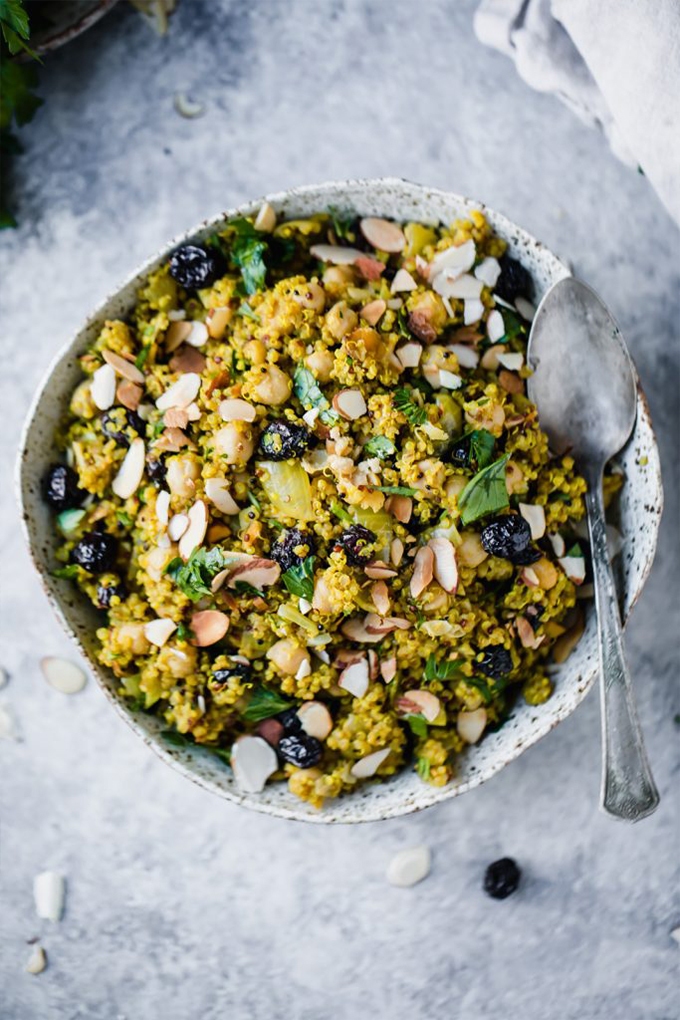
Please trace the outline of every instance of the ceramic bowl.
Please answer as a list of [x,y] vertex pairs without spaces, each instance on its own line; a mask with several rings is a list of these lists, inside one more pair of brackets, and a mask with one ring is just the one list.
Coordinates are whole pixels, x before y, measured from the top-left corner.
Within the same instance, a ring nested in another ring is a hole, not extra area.
[[[116,681],[112,674],[97,664],[95,657],[95,628],[101,624],[96,612],[67,581],[51,577],[56,543],[52,517],[40,495],[40,481],[52,459],[52,435],[81,376],[77,358],[95,338],[104,320],[126,316],[134,305],[135,293],[145,275],[163,261],[177,244],[209,234],[231,217],[256,213],[262,199],[228,211],[173,241],[132,275],[125,284],[104,301],[52,363],[30,411],[23,436],[18,470],[19,496],[30,553],[49,600],[61,622],[90,663],[93,674],[114,707],[136,733],[168,763],[204,788],[249,808],[281,817],[318,822],[355,822],[388,818],[419,810],[469,791],[487,780],[551,730],[580,704],[596,678],[598,654],[594,606],[587,602],[585,633],[573,654],[554,674],[555,693],[545,704],[533,708],[519,699],[511,719],[497,733],[490,733],[457,760],[457,777],[443,789],[426,785],[409,769],[385,782],[368,785],[355,794],[330,802],[320,811],[290,795],[285,783],[268,785],[261,794],[243,794],[236,789],[231,770],[204,750],[169,747],[159,736],[164,724],[153,716],[133,712],[115,695]],[[568,266],[533,237],[500,214],[466,198],[395,179],[345,181],[305,187],[267,197],[281,218],[304,216],[332,205],[364,215],[448,223],[476,208],[484,212],[496,232],[508,242],[510,252],[531,271],[539,299],[552,284],[569,274]],[[642,589],[653,560],[662,503],[659,457],[646,402],[639,390],[637,422],[632,437],[618,459],[627,477],[617,509],[624,545],[617,564],[623,613],[626,617]]]

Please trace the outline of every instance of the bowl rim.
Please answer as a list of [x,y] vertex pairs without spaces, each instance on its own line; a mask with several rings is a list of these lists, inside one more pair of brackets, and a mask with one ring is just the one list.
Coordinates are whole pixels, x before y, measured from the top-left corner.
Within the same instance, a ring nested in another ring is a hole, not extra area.
[[[461,782],[453,780],[443,787],[424,787],[422,799],[383,807],[378,797],[368,810],[364,802],[357,818],[346,812],[337,815],[331,805],[312,814],[300,807],[276,804],[218,786],[188,764],[196,749],[192,749],[186,759],[141,726],[126,704],[109,689],[98,664],[92,657],[67,619],[59,599],[47,583],[45,568],[31,538],[23,495],[24,468],[27,458],[29,433],[55,370],[83,336],[100,320],[108,304],[142,275],[150,271],[176,247],[237,216],[251,215],[266,201],[274,206],[298,197],[317,195],[321,204],[325,192],[341,189],[368,189],[395,186],[453,203],[471,210],[489,211],[498,224],[550,258],[556,270],[566,276],[573,275],[568,264],[526,230],[485,203],[448,190],[429,187],[400,177],[390,176],[327,181],[283,190],[250,200],[216,214],[176,236],[130,272],[122,283],[108,293],[49,361],[27,411],[20,436],[14,475],[15,496],[20,510],[21,528],[32,565],[59,623],[86,661],[99,688],[132,730],[158,757],[198,786],[232,803],[266,815],[315,824],[354,824],[400,817],[426,809],[470,791],[490,779],[549,733],[578,707],[594,684],[598,671],[597,663],[582,675],[574,702],[565,704],[545,719],[534,724],[530,741],[519,742],[506,757],[499,756],[493,763]],[[658,450],[647,400],[636,372],[638,417],[646,423],[652,438],[653,467],[658,489],[658,512],[654,518],[653,552],[641,571],[634,595],[622,612],[624,626],[643,590],[653,563],[663,502],[663,491]],[[386,786],[398,779],[398,774],[381,784]],[[350,798],[340,798],[344,805]]]

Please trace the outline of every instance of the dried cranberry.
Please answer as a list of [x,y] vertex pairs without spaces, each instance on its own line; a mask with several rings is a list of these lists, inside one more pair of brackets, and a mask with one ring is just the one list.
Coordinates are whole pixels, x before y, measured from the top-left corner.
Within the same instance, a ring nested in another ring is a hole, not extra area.
[[531,297],[533,292],[532,277],[520,262],[506,255],[500,259],[501,272],[493,291],[506,301],[512,303],[518,295]]
[[490,554],[505,559],[517,565],[527,565],[539,559],[541,554],[531,547],[531,530],[526,520],[518,514],[508,514],[496,518],[483,528],[481,534],[482,547]]
[[504,899],[517,890],[521,876],[521,870],[512,858],[502,858],[490,864],[486,870],[484,878],[484,890],[491,897],[497,899]]
[[79,488],[77,475],[69,466],[61,464],[56,464],[49,469],[43,481],[43,491],[45,499],[52,508],[58,512],[79,507],[86,493]]
[[276,561],[284,572],[295,566],[299,565],[304,559],[294,551],[297,547],[307,546],[309,555],[314,553],[316,546],[314,538],[310,533],[304,532],[297,528],[292,528],[285,531],[272,546],[270,552],[271,558]]
[[338,543],[345,552],[348,563],[355,566],[363,566],[370,560],[372,553],[365,549],[376,541],[376,534],[360,524],[353,524],[339,536]]
[[107,532],[95,531],[86,534],[74,547],[71,554],[71,559],[80,566],[92,573],[102,573],[111,569],[115,563],[118,547],[117,539]]
[[195,245],[185,245],[174,252],[170,258],[169,267],[170,275],[182,286],[188,289],[197,289],[211,286],[218,277],[221,269],[221,260],[218,253],[208,248]]

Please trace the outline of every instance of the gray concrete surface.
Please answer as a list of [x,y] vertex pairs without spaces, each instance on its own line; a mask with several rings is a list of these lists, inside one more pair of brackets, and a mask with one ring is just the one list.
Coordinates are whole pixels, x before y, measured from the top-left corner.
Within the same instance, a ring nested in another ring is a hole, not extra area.
[[[226,1017],[276,1020],[461,1018],[465,1020],[671,1020],[678,1015],[678,946],[668,935],[680,922],[678,891],[678,584],[678,335],[680,331],[680,235],[643,178],[619,166],[604,143],[551,98],[534,94],[517,79],[509,62],[479,46],[470,28],[474,3],[299,0],[181,0],[167,39],[157,39],[125,4],[82,38],[47,60],[40,76],[45,105],[22,137],[27,152],[20,161],[19,230],[0,236],[2,370],[1,660],[12,676],[0,697],[16,711],[24,741],[1,743],[0,1016],[5,1020],[222,1020]],[[134,265],[169,237],[209,214],[259,193],[332,177],[395,174],[473,195],[502,210],[568,258],[616,312],[637,362],[661,440],[668,502],[656,567],[628,629],[628,647],[650,754],[663,799],[658,813],[632,829],[598,814],[599,720],[595,695],[554,733],[482,789],[419,816],[356,828],[317,828],[254,816],[210,797],[157,761],[114,715],[92,681],[78,697],[67,698],[46,687],[36,665],[41,654],[73,654],[49,610],[23,549],[9,482],[21,421],[45,364],[87,313]],[[433,848],[433,873],[414,890],[396,890],[385,884],[384,869],[395,850],[424,841]],[[67,910],[61,923],[40,922],[33,913],[32,878],[47,866],[68,876]],[[510,853],[525,869],[521,891],[505,902],[491,901],[480,889],[486,863]],[[202,119],[184,120],[173,111],[173,94],[182,88],[206,105]],[[33,936],[41,936],[50,968],[36,978],[23,972]]]

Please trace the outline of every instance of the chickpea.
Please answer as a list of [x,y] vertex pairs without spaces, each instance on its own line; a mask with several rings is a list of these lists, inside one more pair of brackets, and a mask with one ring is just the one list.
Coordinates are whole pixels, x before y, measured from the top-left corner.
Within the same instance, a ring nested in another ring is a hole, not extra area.
[[322,279],[325,286],[340,287],[356,283],[358,278],[357,272],[353,266],[340,265],[338,266],[331,266],[326,269]]
[[254,365],[263,365],[266,359],[266,349],[264,341],[257,339],[247,341],[243,349],[243,354],[246,361]]
[[517,464],[511,461],[506,464],[505,475],[506,488],[509,495],[525,491],[527,487],[522,471]]
[[439,489],[443,482],[445,471],[444,466],[439,460],[428,458],[417,462],[416,466],[419,470],[419,475],[416,479],[411,481],[412,487],[420,491],[429,491]]
[[465,530],[461,532],[461,543],[457,548],[456,553],[458,561],[462,565],[474,568],[487,558],[488,554],[482,545],[480,536],[476,532],[469,530]]
[[122,625],[118,628],[117,635],[120,643],[127,646],[128,650],[135,656],[140,656],[145,655],[149,652],[150,644],[145,635],[143,623],[127,623]]
[[272,406],[276,406],[285,403],[289,398],[292,386],[290,377],[275,365],[269,365],[261,372],[253,389],[253,395],[258,402]]
[[540,587],[545,590],[549,590],[554,587],[558,580],[558,573],[553,563],[545,557],[541,557],[539,560],[531,564],[531,568],[537,576]]
[[266,653],[266,657],[271,661],[283,672],[290,675],[295,675],[304,661],[310,664],[310,657],[307,651],[296,644],[293,640],[286,638],[278,641],[273,644]]
[[335,339],[340,340],[348,333],[355,329],[358,323],[358,317],[355,311],[349,307],[345,301],[338,301],[326,314],[326,324],[330,332]]
[[183,499],[189,499],[195,493],[195,482],[201,472],[199,466],[193,459],[186,456],[178,456],[169,460],[167,467],[167,484],[171,493]]
[[317,282],[310,282],[295,287],[292,295],[294,300],[304,308],[312,310],[319,313],[324,311],[326,299],[325,291]]
[[466,486],[468,481],[468,479],[460,475],[455,475],[448,480],[445,489],[446,494],[449,499],[457,498]]
[[152,579],[156,581],[161,581],[165,567],[177,554],[177,545],[172,545],[167,547],[153,547],[145,554],[145,564],[147,572]]
[[306,365],[318,381],[326,382],[330,379],[331,373],[334,363],[334,357],[331,351],[327,350],[313,351],[306,359]]
[[216,432],[214,436],[214,448],[223,457],[227,464],[245,464],[253,454],[255,446],[254,436],[252,427],[248,423],[235,421],[227,424]]
[[180,679],[185,678],[195,672],[197,663],[197,649],[189,645],[181,650],[171,645],[165,645],[161,650],[157,660],[159,668],[163,671],[168,671],[173,678]]
[[503,407],[490,401],[489,403],[469,408],[465,413],[465,421],[477,429],[485,429],[497,437],[501,435],[505,418],[505,413]]

